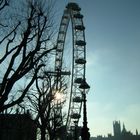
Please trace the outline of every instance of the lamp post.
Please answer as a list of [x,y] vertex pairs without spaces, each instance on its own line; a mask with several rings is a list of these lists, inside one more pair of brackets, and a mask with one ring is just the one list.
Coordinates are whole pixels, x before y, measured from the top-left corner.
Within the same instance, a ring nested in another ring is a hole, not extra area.
[[82,83],[81,83],[79,87],[82,91],[83,101],[83,126],[81,130],[81,134],[82,140],[89,140],[90,138],[89,128],[87,126],[87,122],[88,124],[87,119],[87,112],[86,103],[87,99],[86,101],[86,95],[88,92],[90,88],[90,87],[87,83],[85,79],[84,79]]
[[78,138],[77,131],[78,133],[77,129],[78,125],[78,121],[74,121],[75,125],[75,129],[74,140],[78,140]]

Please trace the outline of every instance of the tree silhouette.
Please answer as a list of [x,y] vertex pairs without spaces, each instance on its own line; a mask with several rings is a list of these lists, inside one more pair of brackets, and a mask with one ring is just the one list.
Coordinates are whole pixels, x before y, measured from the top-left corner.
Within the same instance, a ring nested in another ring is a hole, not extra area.
[[58,97],[57,97],[59,93],[57,92],[61,92],[62,95],[66,95],[67,83],[65,79],[61,77],[61,81],[59,78],[58,86],[55,77],[53,77],[49,75],[40,75],[36,81],[36,86],[31,90],[29,95],[27,96],[26,96],[28,100],[27,103],[27,105],[24,104],[23,106],[25,106],[29,108],[33,114],[31,114],[35,117],[35,121],[37,125],[40,130],[41,134],[41,140],[45,140],[45,138],[46,132],[49,136],[49,139],[52,140],[57,137],[57,133],[60,128],[62,127],[64,115],[61,111],[63,105],[65,101],[65,98],[63,97],[59,97],[62,99],[58,99]]
[[53,22],[53,5],[52,1],[40,0],[21,0],[17,1],[7,0],[0,0],[0,19],[1,17],[0,26],[0,83],[0,112],[4,111],[4,110],[17,104],[19,104],[23,101],[25,96],[34,83],[37,77],[38,72],[43,68],[46,64],[42,59],[47,56],[48,52],[49,53],[56,48],[52,45],[50,45],[52,37],[54,33]]

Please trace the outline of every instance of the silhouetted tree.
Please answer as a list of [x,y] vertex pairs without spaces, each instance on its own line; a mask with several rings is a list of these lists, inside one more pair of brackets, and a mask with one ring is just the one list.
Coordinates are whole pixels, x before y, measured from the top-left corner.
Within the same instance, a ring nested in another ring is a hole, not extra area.
[[[45,138],[46,132],[49,136],[49,139],[52,140],[55,138],[56,138],[58,129],[62,126],[64,115],[65,114],[61,114],[61,110],[65,101],[66,90],[67,88],[67,83],[65,79],[66,78],[63,78],[59,79],[58,84],[55,78],[49,75],[41,75],[43,76],[38,76],[38,79],[36,79],[36,86],[31,90],[29,95],[27,97],[28,101],[27,102],[28,105],[33,114],[34,117],[35,115],[35,120],[40,130],[41,134],[41,140],[45,140]],[[60,97],[56,97],[61,95],[59,95],[59,94],[63,95]],[[29,102],[31,103],[29,104],[28,104]]]
[[4,110],[17,104],[19,104],[23,101],[25,96],[34,83],[37,77],[37,75],[41,68],[48,64],[41,60],[47,56],[48,52],[49,53],[56,48],[50,44],[52,37],[54,33],[53,22],[53,5],[52,1],[48,0],[17,0],[19,1],[11,0],[0,0],[0,19],[1,17],[0,26],[0,112],[4,111]]

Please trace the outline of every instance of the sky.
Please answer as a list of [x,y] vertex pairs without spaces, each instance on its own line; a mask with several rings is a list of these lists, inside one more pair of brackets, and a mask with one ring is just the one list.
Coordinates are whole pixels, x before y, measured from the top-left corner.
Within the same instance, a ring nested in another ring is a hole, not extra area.
[[[107,135],[109,133],[113,133],[112,128],[112,124],[114,120],[120,120],[121,124],[125,124],[127,130],[131,130],[134,134],[137,127],[139,133],[140,135],[140,69],[140,0],[57,0],[56,4],[57,13],[58,17],[58,26],[62,15],[63,15],[63,11],[68,2],[74,2],[78,3],[81,8],[81,12],[84,16],[84,24],[86,28],[85,32],[87,45],[87,56],[86,77],[87,81],[91,88],[87,96],[88,122],[88,126],[90,130],[91,136],[103,135]],[[79,125],[82,125],[82,119]]]
[[106,135],[109,133],[113,133],[112,126],[113,120],[120,120],[120,122],[125,124],[127,130],[129,130],[135,133],[136,127],[140,133],[140,80],[140,0],[75,0],[71,1],[65,0],[59,0],[58,9],[59,9],[58,13],[63,14],[63,10],[68,2],[74,2],[78,3],[81,8],[81,12],[84,16],[84,24],[86,28],[87,56],[87,73],[86,75],[87,81],[91,88],[87,96],[88,100],[87,102],[88,112],[88,127],[90,128],[90,132],[92,136],[102,135]]

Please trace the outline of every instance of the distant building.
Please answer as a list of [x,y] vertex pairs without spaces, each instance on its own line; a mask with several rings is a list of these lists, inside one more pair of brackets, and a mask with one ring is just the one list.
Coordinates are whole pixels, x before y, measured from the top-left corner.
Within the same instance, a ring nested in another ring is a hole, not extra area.
[[36,132],[37,128],[33,121],[29,115],[30,114],[0,114],[0,140],[36,140]]
[[131,132],[126,130],[125,126],[123,123],[123,127],[121,131],[121,126],[120,121],[114,121],[113,124],[113,134],[115,135],[108,134],[108,136],[107,137],[100,135],[96,137],[91,137],[90,140],[140,140],[140,133],[139,135],[138,130],[136,130],[136,134],[134,134]]
[[119,121],[114,121],[113,124],[113,128],[114,136],[118,136],[121,135],[121,128],[120,121],[118,122]]

